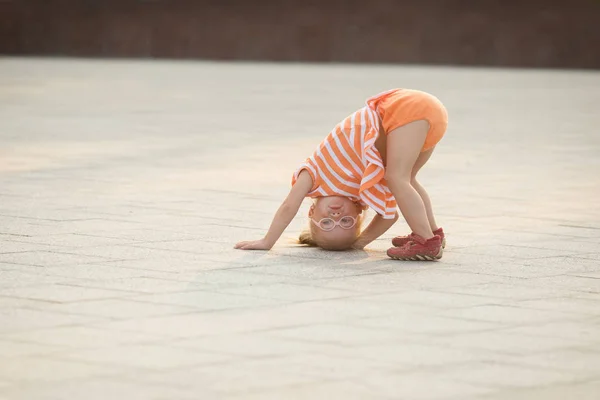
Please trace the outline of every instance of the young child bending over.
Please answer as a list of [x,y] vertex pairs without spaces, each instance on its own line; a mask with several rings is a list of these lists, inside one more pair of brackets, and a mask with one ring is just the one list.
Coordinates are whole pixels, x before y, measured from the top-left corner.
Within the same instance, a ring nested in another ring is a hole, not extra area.
[[[310,232],[300,236],[300,242],[331,250],[361,249],[387,231],[398,220],[397,206],[413,232],[407,236],[397,236],[392,241],[393,246],[386,252],[390,258],[401,260],[432,260],[441,258],[445,244],[444,231],[436,224],[428,194],[416,179],[418,172],[426,163],[446,131],[447,123],[447,110],[436,97],[422,91],[403,89],[394,89],[368,99],[366,105],[339,123],[294,174],[290,193],[277,211],[268,232],[261,240],[237,242],[235,248],[245,250],[267,250],[272,247],[297,213],[305,196],[315,199],[309,210]],[[371,207],[377,214],[361,233],[362,212]]]

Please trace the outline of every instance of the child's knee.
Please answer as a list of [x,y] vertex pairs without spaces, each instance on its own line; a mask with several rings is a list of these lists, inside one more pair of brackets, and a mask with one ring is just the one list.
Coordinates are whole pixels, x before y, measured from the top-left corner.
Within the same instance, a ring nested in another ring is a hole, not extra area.
[[410,170],[389,170],[389,169],[385,172],[384,179],[390,184],[410,184],[412,179]]

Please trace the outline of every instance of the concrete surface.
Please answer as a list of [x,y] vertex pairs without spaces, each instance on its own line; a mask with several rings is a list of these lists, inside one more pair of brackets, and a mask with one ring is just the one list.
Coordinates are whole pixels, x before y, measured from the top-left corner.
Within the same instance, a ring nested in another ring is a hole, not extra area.
[[[0,400],[74,399],[482,399],[596,399],[600,397],[600,135],[600,72],[392,67],[53,60],[0,58]],[[291,241],[306,223],[307,204],[278,245],[269,253],[233,251],[235,241],[261,237],[288,188],[292,172],[339,120],[362,105],[367,96],[392,87],[411,87],[433,92],[448,106],[451,127],[421,177],[433,197],[439,220],[449,235],[445,257],[436,263],[405,263],[385,259],[390,237],[408,231],[403,222],[364,252],[327,252],[297,247]]]

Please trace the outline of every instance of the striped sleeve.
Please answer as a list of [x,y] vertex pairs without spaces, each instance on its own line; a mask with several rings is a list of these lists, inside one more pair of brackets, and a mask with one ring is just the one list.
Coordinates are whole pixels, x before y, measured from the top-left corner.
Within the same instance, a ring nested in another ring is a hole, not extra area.
[[311,160],[311,158],[307,158],[299,167],[293,174],[292,179],[291,185],[293,186],[297,182],[299,174],[304,170],[308,172],[312,180],[313,184],[311,190],[308,195],[312,195],[318,188],[320,184],[319,174],[318,169],[318,165]]

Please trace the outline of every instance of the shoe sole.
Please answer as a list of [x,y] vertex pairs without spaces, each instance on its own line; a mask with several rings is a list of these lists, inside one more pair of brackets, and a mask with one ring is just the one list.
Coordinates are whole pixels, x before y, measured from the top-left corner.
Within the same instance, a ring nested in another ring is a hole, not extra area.
[[400,257],[390,256],[391,259],[403,261],[433,261],[437,259],[436,257],[421,255],[415,255],[417,256],[409,257]]
[[409,257],[402,257],[390,256],[388,255],[391,259],[403,261],[433,261],[441,259],[443,255],[443,248],[441,248],[439,253],[435,256],[421,255],[417,255]]

